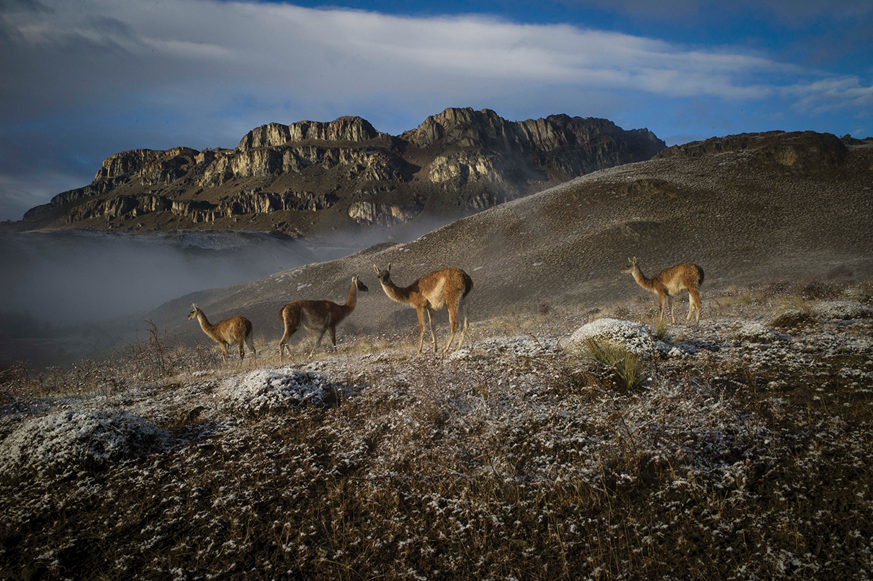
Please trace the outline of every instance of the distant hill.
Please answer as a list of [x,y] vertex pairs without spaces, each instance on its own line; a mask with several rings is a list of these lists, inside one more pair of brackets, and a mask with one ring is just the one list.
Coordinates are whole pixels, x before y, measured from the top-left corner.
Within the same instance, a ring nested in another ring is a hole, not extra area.
[[649,159],[667,146],[647,129],[625,131],[608,120],[553,115],[543,119],[509,122],[490,110],[449,109],[426,119],[420,126],[397,137],[381,133],[361,117],[343,117],[327,123],[306,121],[285,125],[273,122],[246,133],[235,149],[196,150],[182,146],[162,152],[142,149],[121,152],[106,159],[90,185],[58,194],[47,204],[30,209],[21,222],[4,226],[8,230],[71,228],[141,232],[195,228],[243,230],[277,230],[294,237],[311,237],[330,232],[376,225],[391,226],[435,218],[449,220],[519,198],[582,175],[613,166]]
[[[709,291],[754,282],[824,279],[867,281],[873,274],[873,142],[847,146],[831,134],[773,132],[732,136],[672,147],[651,160],[595,172],[534,195],[499,206],[455,222],[405,244],[381,244],[342,259],[281,272],[252,283],[180,297],[145,315],[199,341],[201,330],[184,319],[193,300],[214,320],[241,313],[253,320],[255,331],[274,341],[282,334],[277,312],[286,301],[307,298],[324,298],[343,302],[352,276],[361,275],[371,292],[358,294],[358,307],[345,324],[347,331],[408,330],[411,334],[416,325],[414,310],[390,301],[381,290],[372,268],[392,263],[392,279],[401,286],[430,271],[447,266],[463,267],[475,281],[469,309],[474,320],[500,316],[504,313],[561,306],[589,308],[639,295],[656,304],[630,277],[619,270],[633,255],[648,276],[679,262],[695,262],[705,269],[702,317],[718,317],[718,306],[706,298]],[[444,330],[447,316],[443,312],[436,318]]]

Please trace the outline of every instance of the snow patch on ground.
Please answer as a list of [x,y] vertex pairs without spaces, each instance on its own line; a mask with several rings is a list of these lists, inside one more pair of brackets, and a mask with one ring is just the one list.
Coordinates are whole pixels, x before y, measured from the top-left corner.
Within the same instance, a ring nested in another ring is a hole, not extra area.
[[40,477],[52,474],[59,474],[78,469],[101,468],[112,462],[132,455],[156,440],[163,431],[142,418],[123,411],[92,410],[86,409],[79,411],[66,410],[26,420],[0,444],[0,478],[12,478],[29,475]]
[[448,359],[455,361],[459,361],[463,360],[467,361],[475,359],[474,357],[469,349],[459,349],[449,354]]
[[227,379],[216,389],[218,394],[230,408],[246,413],[257,413],[281,410],[308,404],[319,405],[334,401],[341,387],[335,385],[326,377],[311,371],[301,371],[288,368],[281,369],[263,369]]
[[547,353],[552,353],[556,351],[557,345],[556,341],[550,338],[516,337],[490,337],[479,343],[477,347],[488,352],[495,352],[499,355],[505,354],[524,357],[539,357]]

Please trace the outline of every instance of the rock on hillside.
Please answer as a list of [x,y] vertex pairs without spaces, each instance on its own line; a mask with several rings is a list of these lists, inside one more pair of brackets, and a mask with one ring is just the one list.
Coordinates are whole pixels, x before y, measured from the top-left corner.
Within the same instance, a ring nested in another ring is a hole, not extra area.
[[[282,334],[277,311],[287,301],[299,299],[329,299],[343,303],[352,275],[361,275],[371,292],[358,294],[358,307],[339,330],[339,336],[356,330],[418,332],[414,310],[388,300],[373,275],[373,265],[392,264],[392,277],[397,285],[408,285],[427,272],[449,266],[464,268],[476,283],[469,303],[472,320],[552,306],[598,306],[637,296],[655,306],[657,299],[620,271],[628,256],[636,256],[643,272],[650,276],[662,269],[681,262],[699,263],[708,274],[702,289],[702,318],[715,316],[717,307],[707,300],[708,289],[783,279],[838,278],[864,280],[873,274],[873,146],[855,144],[842,151],[827,135],[774,133],[712,140],[692,155],[677,149],[656,159],[595,172],[540,193],[495,207],[448,225],[409,243],[378,245],[343,259],[282,272],[246,285],[199,293],[167,303],[148,315],[155,320],[162,320],[195,338],[199,330],[186,323],[187,306],[194,300],[215,318],[242,313],[254,322],[255,332],[274,342]],[[806,170],[799,172],[787,165],[760,161],[791,148],[803,153]],[[437,314],[439,340],[445,341],[445,311]],[[686,313],[686,296],[676,302],[677,321]],[[833,149],[821,148],[821,143],[833,143]]]
[[535,192],[571,178],[616,165],[649,159],[666,146],[647,129],[625,131],[607,120],[556,115],[541,119],[510,123],[490,110],[476,111],[469,109],[449,109],[428,118],[420,127],[396,137],[378,132],[361,117],[343,117],[327,123],[306,121],[285,125],[274,122],[251,130],[234,149],[210,149],[202,151],[181,147],[164,151],[130,150],[107,157],[90,185],[56,195],[50,203],[31,209],[14,229],[80,228],[140,231],[192,228],[279,230],[295,236],[311,236],[339,229],[406,223],[421,217],[442,217],[444,221]]
[[566,349],[580,351],[585,349],[587,341],[591,340],[623,347],[629,352],[642,357],[653,357],[669,351],[666,345],[654,338],[654,333],[647,326],[634,322],[609,318],[601,318],[582,326],[573,333],[567,341]]
[[754,163],[784,168],[797,172],[812,173],[837,169],[845,159],[848,149],[841,140],[831,134],[821,134],[810,131],[789,133],[774,131],[765,133],[736,135],[723,138],[715,138],[674,146],[659,153],[658,158],[677,156],[699,157],[706,155],[715,155],[725,152],[743,152]]

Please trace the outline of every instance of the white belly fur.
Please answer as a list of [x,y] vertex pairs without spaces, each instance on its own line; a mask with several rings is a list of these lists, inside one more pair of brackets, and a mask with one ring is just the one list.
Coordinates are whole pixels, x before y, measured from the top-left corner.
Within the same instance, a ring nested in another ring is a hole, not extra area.
[[677,279],[670,284],[669,285],[665,285],[668,295],[672,296],[676,296],[680,294],[685,289],[681,281]]
[[429,308],[436,310],[442,309],[446,306],[444,293],[445,281],[443,278],[431,292],[424,295],[429,304]]

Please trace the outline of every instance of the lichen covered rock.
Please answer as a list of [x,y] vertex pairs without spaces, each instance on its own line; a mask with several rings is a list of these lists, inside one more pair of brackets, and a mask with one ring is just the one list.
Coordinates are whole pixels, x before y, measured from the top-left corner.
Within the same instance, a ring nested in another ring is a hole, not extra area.
[[221,385],[218,390],[220,396],[228,407],[240,412],[253,414],[276,411],[306,405],[329,405],[337,401],[339,388],[326,377],[313,372],[294,370],[290,368],[281,369],[263,369],[227,379]]
[[814,314],[819,318],[825,320],[847,320],[873,318],[873,308],[862,303],[851,301],[822,301],[815,304],[814,309]]
[[756,322],[747,322],[739,327],[735,334],[736,338],[743,341],[748,341],[758,343],[767,343],[772,342],[778,339],[778,335],[772,330],[763,324]]
[[582,326],[574,332],[568,341],[567,348],[571,350],[580,350],[584,348],[587,340],[591,339],[608,342],[614,345],[624,346],[628,351],[636,355],[646,357],[656,356],[669,351],[668,346],[662,342],[654,339],[652,331],[645,325],[628,321],[609,318],[602,318]]
[[142,418],[124,411],[86,410],[77,411],[61,411],[26,420],[0,444],[0,479],[30,476],[40,477],[72,471],[103,468],[111,463],[134,455],[155,441],[161,433],[161,429]]

